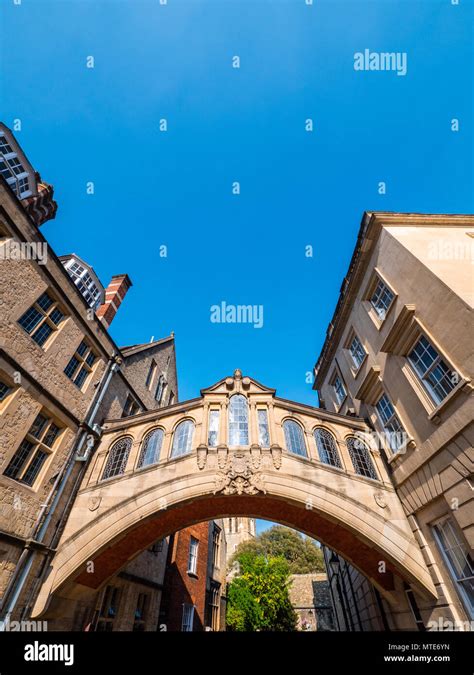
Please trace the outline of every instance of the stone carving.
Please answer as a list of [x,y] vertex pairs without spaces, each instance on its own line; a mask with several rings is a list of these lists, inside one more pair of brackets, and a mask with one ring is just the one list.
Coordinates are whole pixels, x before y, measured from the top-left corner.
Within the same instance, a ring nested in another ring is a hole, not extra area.
[[250,459],[244,452],[235,452],[227,463],[224,470],[219,472],[215,482],[215,487],[214,494],[221,492],[226,495],[245,494],[253,495],[261,492],[266,494],[264,482],[261,474],[254,472],[250,465]]
[[282,449],[279,445],[273,444],[270,449],[273,462],[275,469],[279,469],[281,468],[282,460]]
[[262,451],[260,446],[255,444],[253,444],[250,448],[250,454],[252,462],[252,465],[254,469],[258,469],[260,467],[262,458]]
[[223,470],[227,466],[228,458],[228,449],[226,445],[220,445],[217,449],[217,457],[219,469]]
[[387,502],[384,494],[379,492],[375,492],[377,493],[374,493],[374,497],[375,501],[379,507],[384,508],[386,508],[387,504]]
[[207,460],[207,454],[208,450],[206,445],[199,445],[197,449],[197,464],[199,469],[202,470],[206,466]]
[[91,496],[88,501],[88,507],[90,511],[94,511],[98,509],[100,505],[102,497],[100,496]]

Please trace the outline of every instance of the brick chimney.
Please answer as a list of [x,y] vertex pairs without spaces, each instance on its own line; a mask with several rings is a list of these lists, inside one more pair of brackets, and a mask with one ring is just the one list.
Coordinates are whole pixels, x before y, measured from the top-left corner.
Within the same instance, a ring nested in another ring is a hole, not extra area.
[[120,305],[129,289],[133,285],[127,274],[122,274],[113,276],[105,292],[105,301],[97,310],[96,315],[108,329]]

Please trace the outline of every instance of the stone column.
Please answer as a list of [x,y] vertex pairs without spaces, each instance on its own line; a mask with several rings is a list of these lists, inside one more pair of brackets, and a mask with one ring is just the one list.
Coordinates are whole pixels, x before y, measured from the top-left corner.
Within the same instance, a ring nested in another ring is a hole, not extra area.
[[257,414],[256,403],[252,401],[249,407],[250,422],[249,427],[249,445],[258,445],[259,443],[258,433],[257,418]]
[[223,400],[220,405],[220,413],[218,441],[218,445],[226,444],[228,443],[227,434],[228,423],[227,418],[228,402],[225,400]]

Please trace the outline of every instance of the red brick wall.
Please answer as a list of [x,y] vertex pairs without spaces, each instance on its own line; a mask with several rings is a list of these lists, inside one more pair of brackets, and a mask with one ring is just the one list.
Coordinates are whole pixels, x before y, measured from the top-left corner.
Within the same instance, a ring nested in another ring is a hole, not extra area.
[[[169,549],[167,569],[165,574],[160,622],[166,624],[168,631],[180,631],[182,623],[183,603],[195,605],[193,631],[204,631],[205,625],[206,584],[209,538],[209,522],[203,522],[175,533],[171,538]],[[199,541],[197,565],[197,575],[188,574],[188,561],[191,536]]]

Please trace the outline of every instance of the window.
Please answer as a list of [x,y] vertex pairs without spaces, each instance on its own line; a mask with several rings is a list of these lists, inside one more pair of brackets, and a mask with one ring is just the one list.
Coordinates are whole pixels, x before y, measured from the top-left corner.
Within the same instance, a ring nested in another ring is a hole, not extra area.
[[164,376],[161,374],[158,380],[157,386],[155,392],[155,399],[160,405],[162,400],[166,385]]
[[347,446],[355,472],[360,475],[374,479],[377,479],[377,474],[367,447],[360,439],[353,437],[347,438]]
[[136,607],[134,617],[133,632],[141,632],[145,631],[147,617],[149,604],[149,595],[144,593],[139,593],[138,595]]
[[292,453],[302,456],[307,456],[303,430],[299,424],[292,420],[286,420],[283,425],[287,450]]
[[155,429],[147,434],[143,442],[137,466],[137,468],[140,468],[154,464],[159,461],[161,448],[164,436],[164,433],[162,429]]
[[3,132],[0,131],[0,172],[16,195],[21,199],[25,198],[32,195],[29,185],[29,173],[22,164],[17,154]]
[[175,395],[171,390],[169,397],[168,405],[172,405],[174,401],[175,397]]
[[38,414],[25,438],[13,456],[4,472],[4,475],[27,485],[32,486],[47,458],[51,454],[54,444],[60,433],[60,429],[47,414],[42,412]]
[[115,442],[110,449],[105,468],[102,476],[102,480],[123,474],[125,470],[129,454],[132,444],[132,439],[129,437],[123,437]]
[[219,631],[219,619],[220,589],[220,584],[214,581],[211,581],[210,589],[208,595],[208,624],[212,631]]
[[257,412],[258,425],[258,429],[259,445],[262,447],[270,447],[270,441],[268,419],[267,409],[258,409]]
[[217,447],[218,443],[219,426],[220,412],[219,410],[209,410],[209,418],[208,441],[208,446],[213,447]]
[[320,459],[320,461],[329,465],[342,468],[335,440],[332,434],[327,430],[319,428],[314,431],[314,435]]
[[90,307],[96,310],[102,302],[102,290],[93,279],[88,269],[73,258],[65,264],[66,270],[80,292]]
[[171,453],[171,457],[175,457],[187,454],[191,452],[194,429],[194,423],[190,420],[184,420],[178,424],[174,432],[172,449]]
[[435,537],[444,559],[461,597],[471,618],[474,619],[474,562],[471,554],[460,533],[451,518],[446,518],[434,526]]
[[214,568],[220,568],[220,554],[221,534],[221,530],[218,526],[214,525],[212,535],[212,559]]
[[359,369],[364,360],[366,356],[366,353],[360,341],[355,334],[349,346],[349,351],[351,355],[353,363],[356,369]]
[[378,414],[388,438],[390,449],[395,453],[401,449],[406,443],[406,433],[389,399],[386,394],[383,394],[377,403],[376,407]]
[[20,318],[18,322],[39,346],[43,346],[52,333],[57,330],[60,323],[65,317],[50,294],[46,291],[38,299],[33,306],[28,309]]
[[182,628],[182,632],[193,632],[194,606],[183,602]]
[[338,404],[341,405],[345,399],[347,394],[345,387],[339,375],[337,373],[333,380],[333,386]]
[[64,370],[65,375],[74,382],[78,388],[81,388],[87,377],[92,371],[92,367],[96,360],[96,356],[92,350],[86,342],[82,341],[78,347],[73,357],[72,357]]
[[145,384],[148,389],[150,389],[152,385],[156,371],[157,367],[156,361],[152,360],[147,376]]
[[392,292],[381,279],[378,279],[375,289],[370,299],[371,304],[381,321],[385,319],[386,314],[392,303],[395,295]]
[[0,379],[0,402],[4,401],[8,395],[11,390],[11,388],[6,384],[2,381]]
[[197,565],[198,553],[199,541],[193,537],[191,537],[190,542],[188,560],[188,570],[187,568],[188,573],[196,575],[197,573]]
[[122,415],[122,418],[129,416],[135,415],[140,411],[140,407],[133,397],[129,394],[127,397]]
[[408,356],[408,359],[425,388],[435,403],[440,404],[455,387],[459,380],[459,375],[442,358],[423,334],[418,340]]
[[240,394],[231,395],[229,406],[229,446],[237,446],[248,445],[249,441],[248,432],[248,405],[246,397]]
[[113,631],[113,625],[118,613],[120,597],[120,592],[118,588],[110,586],[107,586],[105,590],[99,612],[99,616],[96,627],[96,631],[101,632],[109,632]]

